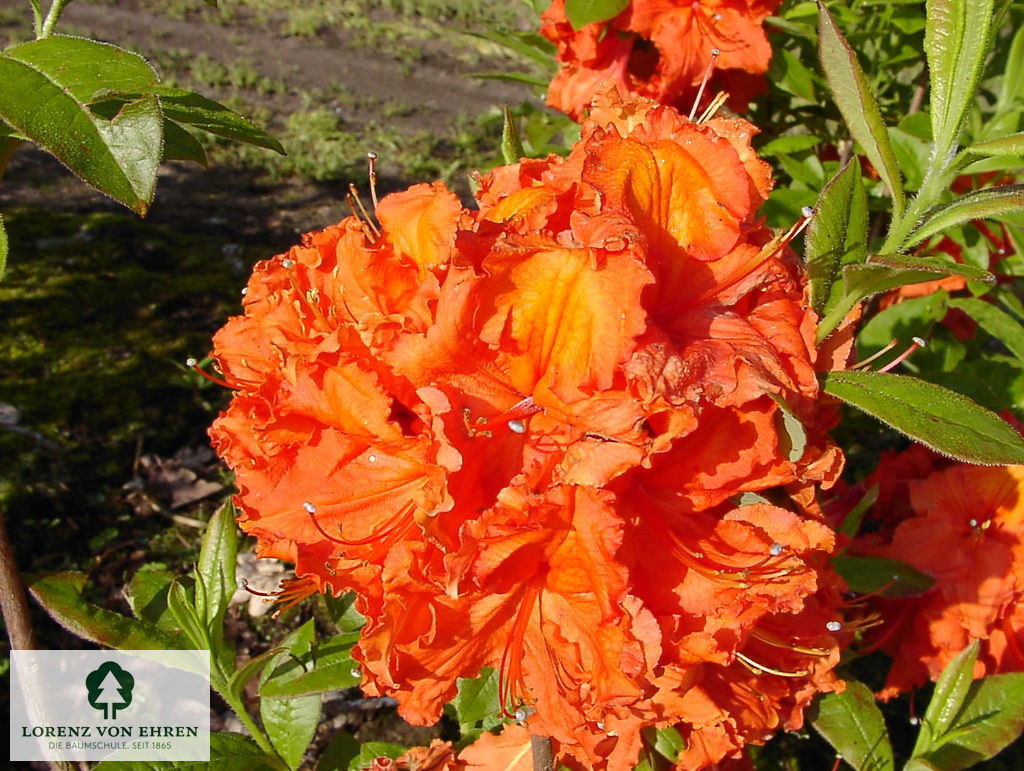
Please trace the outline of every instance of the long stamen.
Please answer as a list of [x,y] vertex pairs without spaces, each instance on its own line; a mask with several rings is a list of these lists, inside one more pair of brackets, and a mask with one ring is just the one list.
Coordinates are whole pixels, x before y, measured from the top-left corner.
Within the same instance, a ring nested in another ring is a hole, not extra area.
[[[532,397],[528,396],[517,403],[501,414],[492,418],[481,424],[484,429],[489,429],[507,423],[512,431],[522,434],[525,429],[520,419],[525,418],[544,410],[534,403]],[[519,426],[512,426],[515,422]]]
[[367,224],[374,233],[375,237],[379,238],[381,234],[380,230],[377,228],[362,202],[355,184],[350,183],[349,187],[351,195],[355,201]]
[[913,337],[911,346],[898,357],[887,365],[879,369],[878,372],[885,373],[893,369],[907,359],[913,353],[920,348],[926,347],[927,343],[925,340],[919,337]]
[[712,118],[727,100],[729,96],[726,92],[719,92],[714,98],[709,105],[697,120],[696,123],[699,125],[705,123]]
[[696,96],[689,115],[688,119],[693,122],[698,106],[703,95],[704,91],[713,71],[716,59],[720,55],[720,51],[716,48],[711,49],[711,57],[704,73]]
[[188,367],[209,381],[215,384],[235,391],[235,388],[227,382],[210,374],[198,366],[198,362],[195,358],[189,357],[185,362],[187,367]]
[[847,603],[844,603],[844,607],[852,607],[860,604],[865,601],[881,595],[895,584],[898,580],[898,576],[893,576],[889,581],[877,589],[865,594],[857,596]]
[[894,338],[887,345],[872,355],[856,364],[849,369],[854,370],[865,368],[870,364],[890,351],[898,344],[898,339]]
[[350,193],[345,196],[345,201],[349,208],[353,217],[359,222],[364,236],[370,241],[374,241],[380,236],[362,218],[357,211],[356,206],[356,198]]
[[367,153],[368,165],[368,173],[370,192],[372,204],[375,214],[378,207],[378,199],[376,187],[377,178],[375,166],[378,155],[373,151]]
[[282,263],[290,282],[292,289],[297,296],[303,298],[315,317],[328,329],[332,328],[323,314],[319,306],[319,294],[317,288],[312,288],[304,292],[300,288],[298,277],[295,271],[295,264],[293,260],[289,259],[284,259]]
[[755,628],[751,631],[751,636],[760,641],[770,646],[782,649],[786,649],[812,656],[821,657],[829,655],[830,651],[828,649],[807,647],[792,643],[787,642],[769,633],[759,629]]
[[[399,510],[391,519],[387,520],[379,529],[372,531],[370,535],[362,539],[350,540],[330,535],[316,519],[317,508],[314,504],[307,502],[302,505],[309,516],[313,524],[320,534],[330,542],[349,547],[362,546],[378,542],[394,531],[409,517],[415,509],[415,504],[411,503]],[[342,529],[339,525],[339,537]],[[412,521],[410,518],[406,524]]]
[[522,601],[510,634],[504,648],[499,668],[499,700],[503,716],[510,718],[515,717],[515,712],[509,712],[510,702],[517,694],[516,689],[523,686],[521,669],[522,661],[522,647],[528,622],[532,614],[535,601],[540,589],[536,582],[531,582],[524,590]]
[[807,670],[798,670],[793,672],[775,669],[762,664],[737,651],[734,655],[740,662],[756,675],[765,672],[779,676],[796,678],[807,676],[810,672]]

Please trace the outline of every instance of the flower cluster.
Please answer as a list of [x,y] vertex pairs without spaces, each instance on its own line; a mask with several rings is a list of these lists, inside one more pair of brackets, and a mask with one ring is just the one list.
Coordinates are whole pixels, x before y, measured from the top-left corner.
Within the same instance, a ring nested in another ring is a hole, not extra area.
[[936,679],[955,656],[974,640],[982,641],[974,677],[1024,669],[1024,466],[981,467],[951,462],[918,445],[902,453],[886,455],[868,482],[879,486],[879,498],[873,510],[880,513],[870,532],[850,548],[870,555],[903,561],[935,580],[933,585],[918,597],[876,599],[876,610],[885,621],[874,643],[894,658],[882,696],[887,699]]
[[762,23],[779,5],[782,0],[632,0],[620,14],[605,22],[588,24],[576,31],[570,23],[565,11],[565,0],[554,0],[542,17],[541,33],[558,46],[557,57],[561,67],[549,86],[548,104],[578,120],[605,83],[614,85],[622,93],[648,97],[665,104],[688,108],[708,72],[715,87],[728,93],[731,108],[744,111],[749,100],[764,88],[764,77],[772,54]]
[[771,186],[769,171],[749,146],[753,127],[737,118],[692,123],[667,106],[606,96],[597,100],[570,155],[500,167],[479,181],[479,210],[469,211],[442,184],[420,185],[380,200],[373,220],[351,217],[255,268],[240,315],[215,336],[215,357],[235,397],[211,430],[214,445],[236,473],[241,527],[258,539],[260,555],[295,561],[298,579],[282,593],[290,601],[317,591],[354,592],[367,624],[356,650],[368,695],[392,694],[411,723],[433,723],[456,691],[456,679],[498,669],[502,702],[534,734],[551,737],[561,760],[573,767],[630,769],[639,755],[643,727],[677,725],[686,742],[685,767],[702,767],[800,722],[813,694],[842,687],[832,673],[841,645],[840,582],[826,565],[835,540],[815,504],[814,487],[837,478],[843,456],[824,434],[833,413],[820,409],[812,331],[802,268],[755,215]]

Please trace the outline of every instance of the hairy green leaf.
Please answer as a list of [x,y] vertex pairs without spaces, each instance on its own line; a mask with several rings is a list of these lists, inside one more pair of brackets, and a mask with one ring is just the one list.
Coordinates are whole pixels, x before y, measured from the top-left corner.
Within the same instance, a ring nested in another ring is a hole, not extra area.
[[990,676],[972,683],[959,713],[941,741],[941,746],[926,756],[933,765],[946,771],[957,771],[971,767],[995,755],[1020,736],[1024,728],[1024,673],[1010,673]]
[[990,273],[974,266],[961,264],[946,259],[895,254],[869,256],[866,264],[845,266],[843,270],[843,293],[839,300],[830,305],[818,326],[817,339],[820,343],[846,316],[860,302],[879,293],[907,285],[932,281],[943,276],[958,275],[971,280],[994,283],[995,279]]
[[833,287],[841,277],[841,267],[853,263],[862,263],[867,255],[867,202],[861,178],[860,163],[852,158],[822,190],[815,207],[814,215],[808,226],[806,238],[806,258],[808,265],[812,307],[820,316],[834,294],[836,302],[842,286]]
[[1013,428],[997,415],[963,396],[940,386],[907,376],[875,372],[835,371],[823,374],[822,381],[825,392],[860,409],[937,452],[970,463],[995,465],[1024,463],[1024,442]]
[[476,728],[478,722],[490,721],[491,725],[484,725],[485,729],[497,723],[501,710],[498,686],[498,672],[491,668],[485,668],[477,678],[457,678],[458,693],[451,703],[464,734]]
[[973,154],[999,157],[1003,156],[1024,157],[1024,131],[983,142],[977,143],[966,148],[966,152]]
[[278,140],[268,134],[246,118],[226,106],[192,91],[163,87],[157,87],[151,90],[158,96],[164,115],[170,120],[199,129],[208,133],[272,150],[283,155],[287,153]]
[[911,247],[927,239],[948,229],[972,220],[996,217],[1024,209],[1024,185],[1016,184],[983,189],[966,194],[950,202],[934,207],[928,211],[906,241],[904,247]]
[[175,574],[167,570],[144,566],[136,572],[128,586],[125,596],[132,611],[138,619],[151,623],[168,632],[176,634],[182,631],[168,608],[168,592],[175,579]]
[[175,160],[196,162],[205,167],[209,165],[205,149],[193,135],[178,124],[165,118],[163,126],[164,134],[163,160]]
[[[318,694],[284,699],[260,698],[260,713],[261,719],[274,748],[291,768],[298,768],[319,722],[321,711],[321,699]],[[314,642],[315,634],[312,618],[284,639],[280,645],[283,650],[264,668],[260,678],[262,697],[264,688],[274,677],[289,683],[298,678],[304,671],[303,666],[288,666],[296,661],[300,661],[309,654]]]
[[360,636],[356,633],[348,633],[333,637],[311,646],[307,652],[295,655],[286,661],[275,662],[275,667],[268,675],[260,690],[261,698],[291,698],[357,686],[361,680],[357,662],[351,657],[351,650]]
[[237,533],[234,508],[229,501],[219,508],[210,519],[203,540],[197,570],[202,577],[206,587],[207,595],[205,620],[211,629],[221,626],[228,604],[236,589],[236,578]]
[[506,104],[503,108],[503,125],[501,141],[501,148],[503,159],[506,164],[518,163],[526,154],[521,140],[516,122]]
[[94,766],[94,771],[208,771],[213,768],[219,771],[272,771],[279,766],[267,757],[252,739],[237,733],[215,732],[210,734],[210,761],[104,761]]
[[921,721],[921,727],[911,756],[917,758],[927,755],[944,735],[948,732],[963,704],[973,680],[973,672],[979,649],[979,642],[975,639],[945,667],[937,683],[926,712]]
[[126,617],[118,613],[101,608],[83,599],[82,592],[88,579],[84,573],[63,572],[59,573],[24,577],[28,590],[50,615],[60,624],[73,633],[87,640],[113,648],[127,650],[179,649],[188,647],[184,639],[180,636],[170,634],[151,623]]
[[904,196],[900,173],[887,131],[876,102],[855,54],[837,27],[831,14],[822,1],[818,0],[819,20],[819,55],[824,72],[837,105],[852,136],[861,146],[892,194],[896,220],[901,216],[904,208]]
[[992,40],[991,29],[994,0],[928,0],[924,44],[931,84],[931,109],[932,133],[938,163],[945,164],[956,145],[975,95]]
[[975,298],[952,299],[948,305],[964,311],[980,324],[987,332],[1000,340],[1010,352],[1024,363],[1024,327],[1010,315],[988,302]]
[[[162,116],[158,99],[150,93],[157,76],[141,57],[103,43],[58,35],[8,48],[0,53],[0,118],[52,154],[86,182],[143,215],[147,211],[155,190],[156,172],[162,152]],[[105,88],[137,91],[142,95],[124,105],[109,121],[92,113],[88,106],[96,92]]]
[[889,771],[895,768],[892,749],[882,714],[876,704],[871,690],[860,681],[847,681],[846,688],[842,693],[828,693],[818,701],[817,718],[812,722],[815,728],[853,768],[859,771]]

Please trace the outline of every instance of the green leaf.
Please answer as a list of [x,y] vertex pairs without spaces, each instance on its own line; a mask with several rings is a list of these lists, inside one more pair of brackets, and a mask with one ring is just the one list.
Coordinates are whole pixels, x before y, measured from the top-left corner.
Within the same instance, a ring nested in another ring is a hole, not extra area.
[[170,612],[167,602],[169,588],[175,579],[175,574],[167,570],[143,566],[134,575],[125,593],[126,599],[132,611],[138,619],[153,624],[169,633],[178,633],[182,630]]
[[924,45],[931,84],[931,122],[937,162],[943,165],[948,162],[950,153],[956,145],[973,101],[991,43],[991,27],[994,0],[928,0],[927,5]]
[[158,97],[164,114],[167,118],[178,123],[192,126],[208,133],[272,150],[285,156],[285,150],[278,140],[268,134],[250,121],[226,106],[192,91],[163,87],[151,89]]
[[191,643],[193,648],[200,649],[209,649],[210,643],[208,632],[194,605],[189,600],[186,590],[179,581],[174,581],[169,588],[167,597],[168,607],[175,620],[183,630],[185,636]]
[[190,161],[198,163],[205,167],[209,165],[205,149],[193,135],[178,124],[165,118],[163,126],[164,137],[163,160],[171,160]]
[[352,735],[345,731],[339,731],[331,739],[326,748],[318,760],[315,771],[348,771],[351,763],[358,758],[360,751],[360,745]]
[[992,218],[1024,209],[1024,185],[1016,184],[983,189],[966,194],[950,202],[934,207],[928,211],[904,243],[904,247],[911,247],[945,230],[971,220]]
[[814,214],[808,226],[805,245],[809,274],[812,306],[820,316],[833,294],[838,295],[833,286],[841,276],[841,268],[847,264],[864,262],[867,254],[867,202],[861,178],[860,163],[852,158],[822,190],[817,201]]
[[351,650],[360,637],[357,633],[347,633],[326,640],[311,647],[307,653],[295,656],[283,663],[277,662],[273,671],[266,679],[260,690],[260,695],[265,699],[295,697],[358,686],[361,680],[357,662],[351,657]]
[[671,726],[657,729],[652,726],[648,726],[642,730],[645,744],[671,763],[678,763],[679,754],[686,748],[686,743],[676,728]]
[[775,413],[775,426],[779,439],[780,449],[791,462],[797,462],[802,458],[806,445],[806,432],[801,422],[783,398],[776,394],[768,394],[779,407],[779,411]]
[[239,701],[243,699],[245,687],[249,681],[263,670],[275,656],[282,652],[283,648],[278,647],[267,651],[248,661],[232,674],[227,684],[228,694]]
[[[0,118],[59,159],[84,181],[144,215],[155,191],[156,172],[161,153],[162,119],[159,102],[149,91],[156,81],[155,74],[142,58],[105,43],[62,36],[51,37],[18,45],[0,52]],[[104,88],[138,91],[144,95],[126,104],[110,121],[93,114],[87,106],[94,93]]]
[[882,714],[876,704],[871,690],[860,681],[849,680],[843,693],[828,693],[818,701],[818,717],[812,722],[816,729],[856,771],[886,771],[895,768],[892,750]]
[[172,635],[150,623],[126,617],[118,613],[101,608],[85,600],[81,595],[88,579],[84,573],[64,572],[51,574],[25,577],[28,590],[56,621],[71,632],[93,642],[117,649],[132,650],[180,649],[186,647],[181,637]]
[[934,579],[906,564],[897,560],[874,557],[846,556],[836,556],[832,561],[833,567],[844,579],[852,591],[864,594],[872,593],[886,587],[882,595],[890,597],[918,596],[934,584]]
[[503,108],[503,125],[501,143],[502,156],[506,164],[512,164],[517,163],[526,156],[516,123],[507,104]]
[[925,758],[943,771],[956,771],[971,767],[995,755],[1020,736],[1024,728],[1024,672],[990,676],[973,682],[964,701],[964,705],[942,740],[941,746]]
[[962,650],[944,669],[937,683],[926,712],[921,721],[921,727],[911,757],[916,758],[927,755],[941,738],[948,732],[963,704],[973,679],[973,672],[979,649],[979,642],[975,640]]
[[[260,718],[274,748],[291,768],[298,768],[318,725],[321,712],[321,699],[319,695],[283,699],[260,698]],[[261,674],[261,697],[265,686],[272,678],[279,677],[287,682],[300,676],[303,671],[302,667],[288,666],[294,661],[300,661],[310,652],[315,636],[313,620],[311,619],[281,641],[282,652],[278,653]]]
[[974,298],[952,299],[948,305],[964,311],[980,324],[987,332],[1000,340],[1013,355],[1024,362],[1024,327],[1010,315],[984,300]]
[[499,699],[498,672],[491,668],[484,668],[478,678],[457,678],[458,693],[451,703],[454,709],[463,734],[470,732],[477,728],[478,723],[482,723],[485,730],[500,722],[501,705]]
[[2,214],[0,214],[0,280],[2,280],[5,274],[8,252],[8,239]]
[[380,757],[389,757],[393,759],[397,758],[406,752],[406,748],[400,745],[386,742],[366,742],[360,745],[359,755],[350,762],[348,771],[359,771],[370,768],[375,758]]
[[874,372],[835,371],[826,373],[822,377],[825,392],[862,410],[933,450],[965,462],[995,465],[1024,463],[1024,442],[1013,428],[997,415],[967,398],[940,386],[908,376]]
[[835,100],[852,136],[861,146],[889,189],[893,197],[895,220],[901,218],[904,207],[904,195],[899,171],[886,128],[874,97],[869,88],[856,56],[836,25],[832,16],[822,1],[818,0],[819,18],[819,53],[823,69]]
[[990,156],[999,156],[1024,157],[1024,131],[968,146],[965,150],[967,153]]
[[208,627],[212,630],[221,626],[230,600],[236,589],[236,580],[235,575],[237,547],[237,536],[234,507],[229,502],[219,508],[209,521],[203,540],[197,570],[198,574],[202,576],[207,590],[206,612],[205,617]]
[[1000,112],[1008,110],[1015,101],[1024,99],[1024,25],[1015,34],[1009,50],[1006,69],[1003,77],[998,104]]
[[104,761],[94,766],[94,771],[162,771],[166,770],[181,771],[207,771],[212,768],[221,771],[273,771],[277,766],[260,749],[252,739],[237,733],[215,732],[210,734],[210,761],[176,761],[172,762],[160,761]]
[[844,518],[839,528],[840,532],[850,537],[851,539],[855,537],[859,531],[865,514],[878,499],[880,489],[878,485],[873,485],[864,495],[856,505]]
[[516,52],[544,67],[553,73],[555,68],[555,56],[557,49],[553,43],[537,33],[531,32],[507,32],[495,30],[487,30],[480,32],[462,30],[463,34],[496,43]]
[[629,0],[565,0],[565,13],[574,29],[578,30],[587,24],[605,21],[613,18],[623,11],[629,4]]
[[826,313],[818,325],[817,339],[820,343],[846,316],[858,303],[879,293],[907,285],[932,281],[943,276],[959,275],[971,280],[994,283],[995,279],[989,272],[973,266],[935,257],[920,257],[898,254],[872,255],[864,265],[848,265],[843,268],[843,293],[839,300],[828,306]]
[[494,80],[512,82],[525,83],[532,86],[545,87],[549,84],[548,80],[525,73],[515,72],[489,71],[485,72],[472,73],[471,77],[484,80]]

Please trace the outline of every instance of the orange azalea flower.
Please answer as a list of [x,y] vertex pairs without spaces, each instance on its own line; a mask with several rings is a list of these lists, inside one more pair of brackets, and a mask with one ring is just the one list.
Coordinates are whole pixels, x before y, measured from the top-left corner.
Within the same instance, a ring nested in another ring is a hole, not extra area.
[[697,2],[674,0],[634,0],[617,16],[605,22],[588,24],[575,31],[565,14],[565,0],[555,0],[542,16],[541,33],[558,46],[558,61],[563,65],[552,81],[547,104],[579,120],[595,96],[611,84],[623,95],[639,95],[688,110],[713,59],[712,87],[728,92],[732,109],[743,111],[751,98],[764,89],[763,77],[772,54],[762,22],[775,11],[781,0],[701,0]]
[[1024,638],[1024,618],[1019,610],[1024,600],[1024,467],[978,467],[957,464],[905,482],[912,514],[895,527],[891,543],[869,549],[872,554],[902,560],[935,579],[934,585],[919,598],[879,600],[882,613],[890,622],[889,633],[883,638],[884,648],[894,659],[882,697],[888,698],[937,678],[954,656],[975,639],[983,641],[974,676],[1024,670],[1024,657],[1019,656]]
[[[242,528],[257,537],[261,554],[295,560],[298,579],[282,593],[289,602],[314,591],[354,591],[367,624],[353,654],[363,663],[364,692],[397,696],[402,714],[413,723],[434,722],[459,679],[495,667],[506,711],[526,708],[529,732],[553,738],[563,761],[595,768],[629,769],[637,762],[645,726],[679,724],[696,736],[728,735],[727,754],[779,727],[797,725],[812,694],[840,686],[830,673],[839,653],[837,594],[825,563],[835,541],[813,504],[812,485],[834,481],[843,458],[825,435],[832,413],[820,410],[811,314],[801,265],[756,218],[772,182],[750,147],[753,128],[741,120],[714,120],[698,125],[650,101],[622,103],[613,95],[599,99],[571,156],[504,166],[481,180],[478,212],[465,211],[442,185],[421,186],[380,200],[376,223],[351,219],[306,238],[304,245],[256,267],[241,315],[215,338],[215,353],[235,399],[211,430],[215,445],[237,474]],[[781,680],[755,717],[737,694],[763,678]],[[804,424],[804,441],[794,446],[783,427],[783,408]],[[737,497],[760,491],[771,497],[749,502]],[[459,763],[441,748],[437,763]]]

